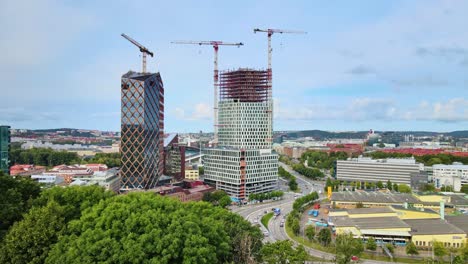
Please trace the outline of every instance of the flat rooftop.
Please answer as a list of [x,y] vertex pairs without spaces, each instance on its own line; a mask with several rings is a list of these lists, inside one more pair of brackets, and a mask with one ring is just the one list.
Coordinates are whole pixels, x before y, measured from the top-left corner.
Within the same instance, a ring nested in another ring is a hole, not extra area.
[[367,192],[357,192],[345,191],[343,192],[338,192],[332,193],[331,201],[354,202],[380,203],[397,204],[403,204],[404,202],[411,203],[421,203],[417,198],[410,194],[396,193]]
[[380,208],[360,208],[352,209],[348,210],[349,214],[370,214],[387,213],[395,213],[395,211],[394,211],[388,207],[382,207]]
[[426,235],[449,234],[466,234],[466,232],[459,228],[441,219],[412,219],[403,221],[411,227],[411,234],[415,235]]
[[380,229],[401,228],[409,228],[410,226],[406,223],[401,220],[397,217],[382,217],[360,218],[350,218],[347,216],[339,216],[331,218],[332,222],[336,227],[351,227],[353,226],[359,229]]

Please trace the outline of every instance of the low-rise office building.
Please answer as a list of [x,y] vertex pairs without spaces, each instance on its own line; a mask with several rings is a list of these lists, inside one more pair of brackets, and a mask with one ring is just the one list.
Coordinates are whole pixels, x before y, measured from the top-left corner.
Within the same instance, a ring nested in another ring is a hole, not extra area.
[[400,159],[380,159],[376,160],[365,157],[360,157],[358,158],[351,158],[347,160],[337,160],[336,177],[338,180],[345,181],[376,182],[385,182],[389,180],[394,183],[411,185],[411,175],[420,171],[423,167],[423,165],[416,162],[414,158]]
[[441,219],[412,219],[403,221],[411,227],[412,242],[418,247],[423,248],[431,248],[434,241],[442,242],[445,247],[449,247],[458,248],[462,247],[466,242],[466,232],[455,226]]
[[444,186],[451,186],[455,192],[459,192],[462,185],[468,184],[468,165],[457,164],[449,165],[440,164],[432,165],[433,171],[433,178],[434,184],[436,188],[440,188]]
[[193,181],[199,180],[199,170],[197,169],[193,169],[192,167],[188,167],[186,168],[185,169],[185,178],[189,180],[195,180]]

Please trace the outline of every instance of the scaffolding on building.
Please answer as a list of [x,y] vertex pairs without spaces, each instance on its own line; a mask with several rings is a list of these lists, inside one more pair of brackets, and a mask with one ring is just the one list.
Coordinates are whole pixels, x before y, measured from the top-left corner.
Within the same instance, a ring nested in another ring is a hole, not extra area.
[[231,99],[240,102],[268,102],[268,92],[271,87],[269,85],[269,75],[268,71],[264,70],[242,69],[230,71],[225,71],[220,74],[219,84],[220,100],[229,100]]

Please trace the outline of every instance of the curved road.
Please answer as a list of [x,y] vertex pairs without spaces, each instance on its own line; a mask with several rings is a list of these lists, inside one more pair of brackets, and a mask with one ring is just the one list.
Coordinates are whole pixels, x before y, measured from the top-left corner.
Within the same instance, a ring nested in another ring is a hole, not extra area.
[[[255,223],[255,219],[260,225],[260,227],[263,232],[267,231],[269,236],[265,236],[264,242],[272,242],[280,240],[290,240],[297,245],[298,243],[291,239],[289,237],[286,232],[285,227],[280,227],[280,223],[285,220],[285,216],[292,211],[292,205],[297,194],[296,193],[286,192],[282,200],[267,203],[263,203],[238,207],[231,207],[232,212],[238,213],[247,220],[252,223]],[[280,166],[296,177],[298,184],[302,191],[302,195],[310,193],[314,191],[321,192],[324,188],[324,183],[319,181],[313,181],[301,175],[286,165],[280,162]],[[271,208],[281,208],[281,214],[277,218],[273,217],[268,224],[268,232],[260,222],[261,217],[263,216],[265,211],[271,212]],[[335,259],[335,255],[333,254],[317,250],[309,247],[305,247],[306,251],[312,256],[331,261]],[[360,263],[371,264],[377,264],[392,263],[394,262],[389,262],[369,260],[362,259]],[[323,194],[319,196],[324,199]]]

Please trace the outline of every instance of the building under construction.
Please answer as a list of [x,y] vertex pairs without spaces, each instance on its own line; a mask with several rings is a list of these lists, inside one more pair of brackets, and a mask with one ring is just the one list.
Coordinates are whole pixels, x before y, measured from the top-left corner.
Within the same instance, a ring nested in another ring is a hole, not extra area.
[[277,154],[272,152],[270,133],[272,129],[271,115],[272,107],[270,86],[268,81],[269,73],[264,70],[240,69],[238,70],[222,72],[219,79],[218,128],[218,146],[204,150],[205,182],[215,185],[217,189],[222,189],[232,196],[241,199],[247,198],[249,194],[273,191],[277,186],[278,158]]

